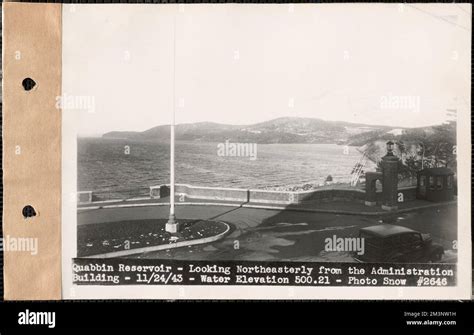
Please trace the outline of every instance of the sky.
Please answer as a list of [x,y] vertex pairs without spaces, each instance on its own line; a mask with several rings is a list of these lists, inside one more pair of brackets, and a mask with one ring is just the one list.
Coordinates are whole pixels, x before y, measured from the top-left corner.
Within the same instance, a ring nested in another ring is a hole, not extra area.
[[78,135],[100,135],[109,131],[142,131],[158,125],[170,123],[174,112],[176,124],[206,121],[230,124],[251,124],[285,116],[305,117],[401,127],[413,127],[439,124],[446,120],[446,109],[455,109],[460,113],[470,113],[470,72],[471,4],[290,4],[128,5],[82,5],[63,5],[63,102],[63,113],[76,113]]

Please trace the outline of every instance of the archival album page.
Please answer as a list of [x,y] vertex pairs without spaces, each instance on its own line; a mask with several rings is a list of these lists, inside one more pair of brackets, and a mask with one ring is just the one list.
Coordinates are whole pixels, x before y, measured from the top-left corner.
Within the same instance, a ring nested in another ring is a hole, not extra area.
[[471,39],[470,4],[218,4],[118,5],[62,4],[62,87],[56,103],[62,114],[62,294],[65,299],[101,298],[190,299],[458,299],[471,297],[470,146],[470,43]]

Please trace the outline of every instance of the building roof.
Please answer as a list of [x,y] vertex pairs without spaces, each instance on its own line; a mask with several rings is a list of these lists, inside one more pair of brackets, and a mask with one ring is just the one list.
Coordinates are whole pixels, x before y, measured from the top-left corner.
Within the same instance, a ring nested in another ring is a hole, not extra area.
[[435,168],[427,168],[420,171],[418,172],[421,174],[440,175],[453,175],[454,173],[451,169],[444,167],[439,167]]
[[394,235],[402,233],[404,233],[417,232],[415,231],[406,227],[389,224],[382,224],[380,225],[372,226],[359,229],[362,233],[363,232],[378,236],[383,238]]

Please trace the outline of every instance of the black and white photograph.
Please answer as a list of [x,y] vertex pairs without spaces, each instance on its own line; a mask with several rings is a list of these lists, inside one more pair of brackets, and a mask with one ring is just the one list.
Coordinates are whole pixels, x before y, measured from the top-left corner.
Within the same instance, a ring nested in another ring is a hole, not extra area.
[[471,263],[469,179],[469,154],[470,76],[471,5],[462,4],[213,4],[135,5],[68,5],[63,5],[62,95],[57,98],[57,107],[63,110],[63,293],[72,298],[172,297],[185,299],[204,298],[343,299],[369,297],[376,299],[447,299],[471,294]]
[[396,329],[400,332],[472,333],[474,294],[472,234],[472,3],[455,2],[417,3],[261,2],[137,0],[6,0],[1,3],[0,42],[2,49],[0,76],[1,143],[0,296],[0,334],[76,329],[89,334],[106,329],[161,331],[226,329],[317,329],[347,331]]

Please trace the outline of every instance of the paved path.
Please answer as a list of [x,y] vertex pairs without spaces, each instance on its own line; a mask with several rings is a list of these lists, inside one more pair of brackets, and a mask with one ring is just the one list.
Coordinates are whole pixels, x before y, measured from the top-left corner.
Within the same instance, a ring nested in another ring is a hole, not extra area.
[[[334,201],[311,203],[285,205],[279,204],[270,204],[251,202],[225,201],[220,200],[198,199],[186,199],[181,202],[178,196],[175,199],[177,206],[192,204],[203,205],[210,205],[234,207],[254,208],[282,210],[283,209],[294,211],[340,214],[359,215],[384,215],[391,214],[386,211],[382,210],[380,206],[367,206],[361,202],[347,201]],[[157,199],[144,198],[142,199],[132,199],[120,201],[108,202],[98,202],[87,204],[81,204],[77,207],[84,210],[97,208],[124,207],[144,206],[151,205],[160,206],[165,206],[169,205],[169,197]],[[417,199],[398,204],[399,208],[399,212],[408,212],[428,208],[437,208],[441,206],[455,204],[455,201],[444,203],[435,203]]]
[[[325,239],[334,235],[340,237],[357,236],[359,228],[381,223],[383,217],[371,216],[360,216],[325,213],[314,213],[295,211],[220,206],[214,205],[202,206],[194,205],[176,206],[176,218],[218,220],[233,224],[234,229],[224,240],[207,245],[145,254],[138,257],[145,258],[203,259],[236,260],[292,260],[315,261],[348,261],[348,255],[343,253],[334,253],[328,254],[324,252]],[[398,214],[383,218],[383,220],[396,224],[406,226],[424,233],[431,233],[435,241],[442,244],[447,250],[452,249],[453,242],[456,238],[456,206],[445,206],[438,208],[429,208],[409,213]],[[137,207],[107,208],[86,210],[78,212],[78,224],[80,225],[127,220],[139,220],[168,217],[168,206]]]

